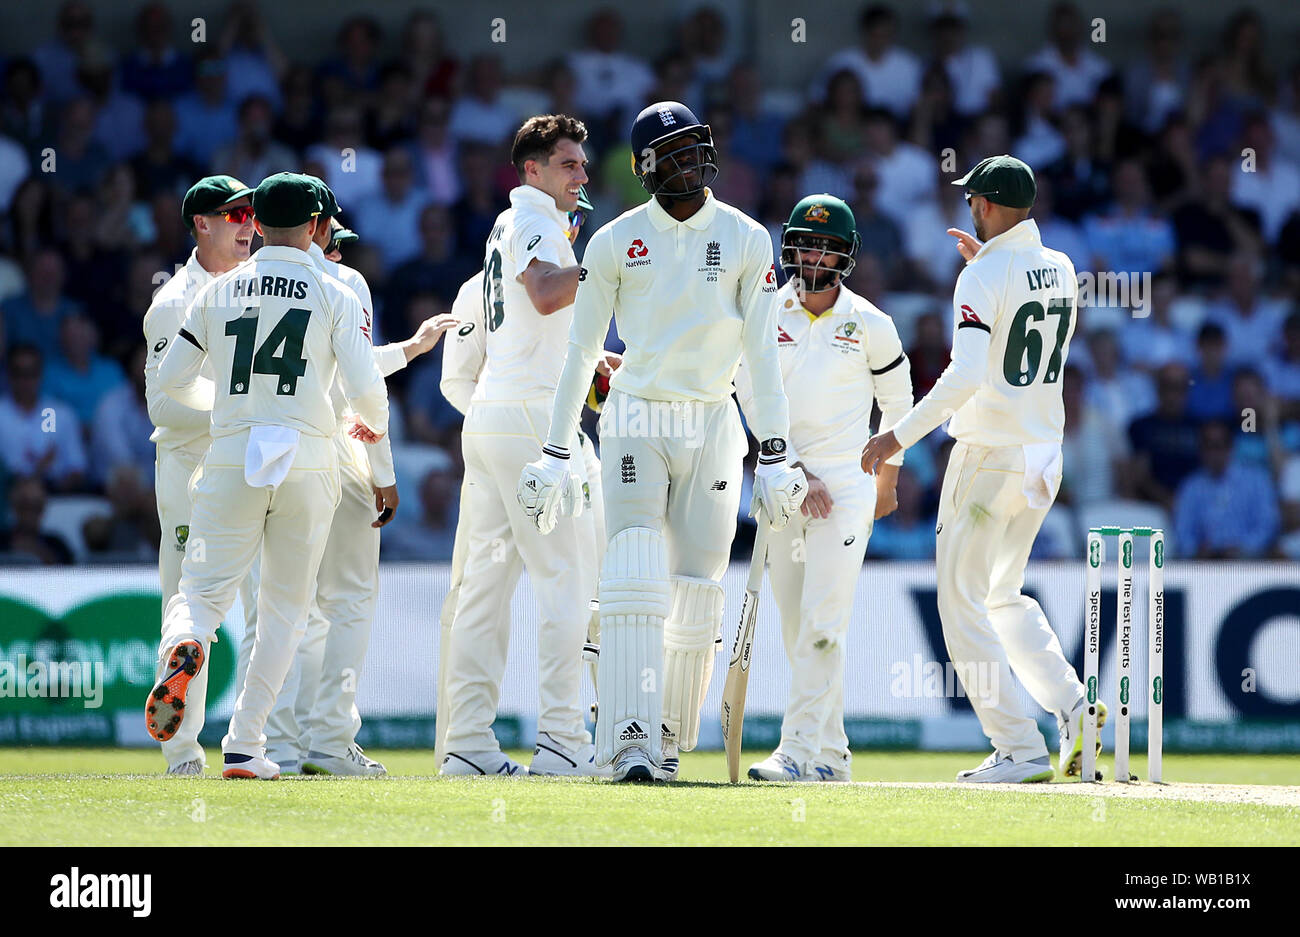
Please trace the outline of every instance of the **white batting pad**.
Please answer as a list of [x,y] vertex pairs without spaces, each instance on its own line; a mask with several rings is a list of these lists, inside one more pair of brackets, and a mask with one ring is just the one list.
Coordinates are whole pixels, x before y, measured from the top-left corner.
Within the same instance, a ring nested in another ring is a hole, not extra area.
[[665,545],[660,532],[638,527],[623,530],[612,537],[606,548],[599,587],[600,630],[601,644],[598,667],[598,697],[600,702],[596,730],[597,762],[601,765],[610,764],[619,751],[634,745],[646,748],[655,764],[661,760],[662,679],[664,644],[664,623],[669,611],[670,588]]
[[672,608],[665,625],[664,642],[664,725],[676,738],[681,751],[690,751],[697,745],[700,723],[700,711],[712,675],[723,614],[724,593],[720,585],[710,580],[675,576],[672,580]]

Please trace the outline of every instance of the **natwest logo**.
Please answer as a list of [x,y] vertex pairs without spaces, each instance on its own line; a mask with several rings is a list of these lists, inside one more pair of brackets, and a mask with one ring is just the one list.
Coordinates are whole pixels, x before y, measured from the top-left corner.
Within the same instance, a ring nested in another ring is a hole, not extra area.
[[651,262],[648,258],[649,249],[644,243],[642,239],[639,238],[632,241],[631,245],[627,248],[627,257],[629,258],[625,263],[625,267],[629,268],[649,265]]
[[776,279],[774,264],[769,266],[769,269],[765,276],[765,284],[775,284]]

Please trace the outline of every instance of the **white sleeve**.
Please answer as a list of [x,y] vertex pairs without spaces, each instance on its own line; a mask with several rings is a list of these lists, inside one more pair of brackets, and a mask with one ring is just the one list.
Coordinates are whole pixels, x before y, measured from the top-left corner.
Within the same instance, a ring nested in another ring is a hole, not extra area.
[[363,330],[364,316],[362,307],[354,292],[347,288],[333,290],[326,294],[333,300],[332,346],[337,360],[338,374],[344,393],[353,409],[369,429],[378,434],[385,434],[388,429],[388,402],[386,384],[376,365],[369,337]]
[[215,400],[215,386],[209,378],[199,375],[196,379],[195,398],[206,406],[188,407],[172,399],[161,387],[158,371],[167,350],[178,337],[178,331],[184,320],[184,309],[177,303],[164,302],[151,308],[144,317],[144,334],[148,349],[144,372],[146,407],[152,423],[157,427],[184,430],[207,430],[210,424],[210,411]]
[[462,414],[466,414],[486,357],[486,331],[483,327],[482,271],[462,285],[453,303],[451,313],[462,323],[453,332],[443,336],[443,359],[440,389],[446,399]]
[[619,268],[614,255],[612,229],[605,226],[593,236],[584,255],[575,302],[568,349],[556,392],[547,445],[564,449],[574,449],[574,435],[579,423],[581,409],[591,383],[596,361],[601,353],[611,314],[617,302],[619,283]]
[[990,323],[995,321],[997,309],[993,295],[968,265],[959,276],[954,293],[954,333],[951,361],[929,393],[892,427],[898,441],[905,449],[913,445],[948,419],[974,394],[983,381],[987,370],[991,330]]
[[214,403],[214,385],[210,380],[203,386],[200,370],[207,355],[204,303],[207,294],[205,290],[187,310],[184,322],[159,365],[157,376],[161,390],[178,403],[196,410],[211,410]]
[[[876,401],[881,410],[881,427],[893,426],[905,416],[913,404],[913,391],[910,370],[910,363],[904,352],[894,322],[889,319],[872,319],[869,351],[867,363],[871,372],[873,389]],[[887,464],[901,465],[903,461],[903,450],[887,460]]]
[[365,446],[366,453],[371,471],[373,486],[378,487],[390,487],[396,484],[396,479],[394,462],[389,435],[385,435],[377,443]]
[[549,263],[557,267],[564,267],[568,244],[567,236],[560,230],[553,220],[531,212],[525,213],[515,212],[516,222],[513,227],[508,249],[515,262],[515,267],[520,277],[534,259]]
[[776,284],[771,241],[765,231],[753,231],[750,236],[745,268],[741,272],[739,301],[743,318],[742,333],[743,359],[750,372],[753,411],[750,424],[751,430],[760,441],[776,437],[786,439],[789,434],[788,401],[784,391],[776,337],[777,304],[775,300]]
[[386,377],[405,367],[408,364],[404,349],[400,343],[390,343],[383,346],[376,346],[373,350],[373,356],[376,364],[382,376]]

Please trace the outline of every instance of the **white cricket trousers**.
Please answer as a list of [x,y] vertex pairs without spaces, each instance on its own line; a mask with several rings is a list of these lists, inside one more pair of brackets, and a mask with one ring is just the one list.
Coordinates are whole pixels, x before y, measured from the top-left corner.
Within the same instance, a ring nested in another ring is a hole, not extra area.
[[[445,743],[448,716],[447,687],[447,667],[450,644],[450,631],[455,618],[466,562],[468,524],[458,524],[453,545],[449,587],[440,610],[440,630],[438,652],[438,695],[435,716],[435,764],[440,765],[446,752]],[[591,545],[595,553],[589,565],[598,572],[602,563],[605,541],[603,495],[601,489],[600,464],[590,439],[583,435],[581,441],[590,495],[590,512],[594,528]],[[588,642],[599,644],[599,615],[597,611],[589,617],[587,637]],[[461,505],[467,504],[467,486],[463,478],[461,492]],[[507,607],[500,610],[507,619],[509,611]],[[508,628],[508,621],[501,626]],[[593,670],[592,677],[594,685],[595,675]]]
[[292,470],[276,489],[251,487],[244,481],[244,457],[248,433],[244,431],[214,440],[195,486],[188,542],[177,595],[170,600],[165,612],[160,657],[181,640],[198,639],[206,652],[256,558],[261,554],[261,577],[257,597],[258,614],[254,644],[222,751],[259,756],[265,751],[264,726],[306,627],[307,616],[331,521],[339,499],[338,467],[332,438],[301,435]]
[[[208,450],[208,440],[205,436],[201,443],[187,447],[156,447],[155,490],[161,534],[159,548],[159,568],[161,608],[177,593],[191,520],[191,481]],[[170,768],[192,760],[206,761],[204,752],[197,739],[203,727],[209,670],[204,666],[191,682],[187,690],[187,715],[172,738],[159,744]]]
[[[1038,602],[1020,593],[1032,544],[1050,507],[1030,508],[1025,491],[1025,456],[1022,447],[974,447],[959,441],[953,446],[944,478],[938,515],[936,561],[938,604],[947,650],[985,733],[997,751],[1009,753],[1017,763],[1047,755],[1047,748],[1035,720],[1023,710],[1014,687],[1013,673],[1035,701],[1048,712],[1068,711],[1085,691]],[[1053,499],[1059,486],[1059,476],[1050,484]]]
[[[662,728],[675,737],[684,752],[694,748],[699,724],[699,708],[708,689],[723,611],[720,581],[728,565],[737,521],[746,439],[735,401],[651,401],[614,389],[607,398],[600,419],[602,479],[608,540],[601,580],[601,650],[598,667],[599,709],[596,739],[598,765],[610,763],[625,747],[644,746],[655,763],[662,757]],[[614,594],[620,610],[611,610],[606,597]],[[635,537],[635,547],[613,549]],[[663,596],[664,605],[648,601],[651,595]]]
[[846,644],[856,588],[873,523],[876,498],[874,478],[862,472],[856,453],[842,460],[803,460],[808,470],[827,485],[834,505],[828,518],[814,518],[797,512],[783,531],[772,533],[768,549],[769,577],[782,625],[783,645],[792,674],[779,751],[803,765],[812,760],[846,770],[851,760],[843,722],[843,694]]
[[517,501],[517,483],[524,466],[538,457],[549,426],[550,400],[471,403],[461,435],[466,474],[457,536],[464,528],[465,562],[455,615],[446,648],[446,752],[487,752],[500,748],[491,728],[496,717],[510,634],[509,606],[521,571],[526,567],[539,614],[538,644],[539,732],[545,732],[571,750],[590,743],[580,700],[582,652],[591,612],[588,604],[596,592],[594,521],[590,510],[577,517],[561,519],[550,535],[540,534]]
[[[372,484],[363,444],[340,434],[334,436],[341,493],[317,576],[316,590],[305,632],[265,727],[267,758],[282,764],[297,764],[311,751],[343,758],[362,726],[355,702],[377,604],[380,530],[370,526],[377,516]],[[259,571],[256,562],[241,593],[247,613],[246,630],[239,646],[239,674],[244,674],[251,653],[257,617],[255,597]]]

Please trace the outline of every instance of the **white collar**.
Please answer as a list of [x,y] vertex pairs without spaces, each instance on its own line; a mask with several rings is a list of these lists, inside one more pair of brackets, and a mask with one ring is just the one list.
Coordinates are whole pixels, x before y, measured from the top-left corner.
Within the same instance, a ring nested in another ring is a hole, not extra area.
[[558,208],[554,198],[535,186],[525,184],[512,189],[509,196],[512,207],[517,208],[526,205],[535,210],[551,216],[562,229],[567,230],[568,226],[568,216]]
[[1042,247],[1041,235],[1034,219],[1025,219],[1006,231],[985,242],[971,261],[972,263],[990,251],[1022,243]]

